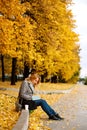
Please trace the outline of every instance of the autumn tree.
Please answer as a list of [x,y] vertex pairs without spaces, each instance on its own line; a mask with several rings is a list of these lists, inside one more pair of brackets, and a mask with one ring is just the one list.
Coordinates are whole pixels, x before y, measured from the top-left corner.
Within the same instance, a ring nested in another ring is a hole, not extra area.
[[1,43],[0,53],[3,55],[8,55],[13,58],[16,58],[17,63],[17,67],[22,67],[20,68],[24,69],[24,64],[31,69],[34,69],[39,72],[40,75],[50,78],[50,77],[55,76],[61,77],[61,79],[59,80],[70,81],[77,73],[77,78],[79,75],[79,47],[77,44],[78,40],[78,36],[79,35],[74,32],[75,24],[75,20],[73,20],[73,16],[72,12],[69,8],[69,5],[73,4],[71,0],[64,0],[66,1],[60,0],[50,0],[46,1],[42,0],[41,1],[37,0],[31,0],[33,1],[25,0],[12,0],[14,1],[8,0],[9,1],[4,0],[2,1],[0,0],[0,7],[1,5],[0,11],[2,15],[0,18],[0,26],[1,34],[0,45]]
[[[32,12],[33,20],[36,21],[37,25],[37,28],[35,29],[37,42],[35,43],[36,52],[40,54],[39,56],[39,60],[35,60],[35,66],[41,73],[46,74],[51,76],[54,75],[61,75],[61,78],[65,80],[63,81],[67,81],[73,77],[76,72],[79,72],[79,51],[79,47],[77,44],[78,40],[78,33],[77,35],[74,31],[75,25],[75,20],[73,19],[73,15],[71,10],[69,9],[69,5],[73,4],[71,0],[65,1],[57,0],[51,1],[53,0],[46,1],[40,0],[42,1],[36,0],[38,1],[33,0],[33,1],[29,3],[31,4],[32,8],[27,11],[28,13],[29,11],[29,15],[31,14],[30,12]],[[78,73],[77,78],[79,75],[79,73]]]
[[[29,56],[31,62],[33,56],[32,56],[35,52],[33,48],[34,38],[32,28],[36,27],[34,26],[36,25],[31,25],[29,21],[29,17],[26,17],[26,13],[25,15],[26,9],[27,7],[23,5],[23,7],[21,3],[21,2],[17,0],[12,0],[14,1],[8,0],[10,1],[2,0],[4,1],[0,1],[1,10],[0,11],[2,15],[1,14],[0,21],[0,29],[1,27],[0,36],[1,36],[0,41],[1,46],[0,51],[1,54],[4,55],[8,55],[14,59],[16,58],[18,61],[22,59],[23,62],[26,61],[27,56]],[[15,75],[16,74],[12,72],[12,74],[13,74]],[[29,3],[28,6],[29,8]],[[16,62],[16,60],[14,61]],[[13,61],[12,63],[14,63]],[[16,63],[14,64],[16,65]]]

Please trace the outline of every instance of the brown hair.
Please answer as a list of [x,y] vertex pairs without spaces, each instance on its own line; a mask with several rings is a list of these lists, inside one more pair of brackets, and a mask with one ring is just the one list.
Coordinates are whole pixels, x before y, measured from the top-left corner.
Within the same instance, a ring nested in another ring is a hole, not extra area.
[[40,76],[36,73],[31,73],[28,77],[28,79],[32,81],[33,80],[37,79],[38,77],[38,84],[40,81]]

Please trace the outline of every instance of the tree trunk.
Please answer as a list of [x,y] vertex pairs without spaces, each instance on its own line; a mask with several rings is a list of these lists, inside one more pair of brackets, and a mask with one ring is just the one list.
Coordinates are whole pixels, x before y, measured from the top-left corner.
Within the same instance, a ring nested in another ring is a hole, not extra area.
[[44,75],[41,75],[41,82],[44,83],[45,77],[44,79]]
[[15,85],[16,77],[15,79],[16,76],[16,72],[15,74],[16,70],[16,63],[17,59],[16,58],[12,58],[12,67],[11,80],[11,85]]
[[57,76],[55,75],[51,77],[51,83],[57,83]]
[[1,53],[1,61],[2,73],[2,82],[6,81],[5,80],[5,76],[4,69],[4,57]]
[[24,79],[28,77],[29,73],[29,67],[26,63],[25,61],[24,64],[24,74],[23,72]]

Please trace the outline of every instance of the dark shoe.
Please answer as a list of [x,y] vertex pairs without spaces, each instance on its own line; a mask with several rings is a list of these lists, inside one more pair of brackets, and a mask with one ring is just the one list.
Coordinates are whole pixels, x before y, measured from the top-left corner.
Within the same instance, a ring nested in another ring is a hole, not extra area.
[[58,114],[54,115],[60,120],[64,120],[65,119],[59,116],[61,115]]
[[61,120],[54,115],[50,116],[49,115],[49,119],[54,120]]

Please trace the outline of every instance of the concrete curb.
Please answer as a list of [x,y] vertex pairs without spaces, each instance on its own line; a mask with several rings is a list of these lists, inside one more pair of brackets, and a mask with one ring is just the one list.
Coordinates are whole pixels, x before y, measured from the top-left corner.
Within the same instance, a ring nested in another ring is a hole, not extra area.
[[56,90],[44,91],[37,91],[36,94],[63,94],[70,93],[75,87],[76,86],[72,86],[72,87],[66,90]]
[[12,130],[28,130],[29,122],[29,110],[22,110],[21,114],[17,122]]
[[16,88],[9,88],[1,87],[0,90],[4,91],[8,90],[18,92],[20,90]]
[[[66,90],[55,90],[43,91],[45,90],[40,91],[36,91],[35,95],[36,94],[61,94],[70,93],[75,87],[76,86],[72,86],[72,87]],[[16,88],[6,88],[2,87],[4,88],[0,88],[0,90],[4,90],[2,91],[8,90],[18,92],[20,90]]]

